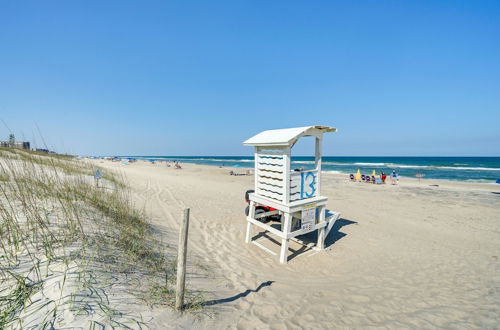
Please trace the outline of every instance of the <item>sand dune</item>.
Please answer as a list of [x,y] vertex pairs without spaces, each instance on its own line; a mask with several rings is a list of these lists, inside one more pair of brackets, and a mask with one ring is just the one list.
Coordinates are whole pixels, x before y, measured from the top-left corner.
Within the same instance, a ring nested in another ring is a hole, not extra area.
[[[122,171],[132,187],[138,207],[144,207],[158,227],[165,231],[165,239],[174,247],[177,243],[178,224],[184,207],[191,207],[191,221],[188,257],[190,264],[201,263],[209,268],[209,276],[198,276],[194,270],[187,282],[191,287],[208,291],[204,313],[197,315],[183,315],[162,309],[144,310],[144,316],[153,328],[276,329],[389,328],[472,328],[491,329],[500,327],[500,185],[463,184],[440,181],[403,179],[399,186],[350,183],[345,176],[328,174],[323,177],[322,194],[329,197],[329,208],[343,213],[328,238],[325,251],[317,253],[297,244],[290,244],[289,265],[280,265],[276,257],[252,244],[245,244],[244,190],[253,188],[253,176],[228,176],[229,169],[186,164],[182,170],[169,169],[163,164],[135,163],[127,166],[117,163],[98,161],[101,166]],[[270,235],[256,232],[257,242],[274,252],[280,251]]]

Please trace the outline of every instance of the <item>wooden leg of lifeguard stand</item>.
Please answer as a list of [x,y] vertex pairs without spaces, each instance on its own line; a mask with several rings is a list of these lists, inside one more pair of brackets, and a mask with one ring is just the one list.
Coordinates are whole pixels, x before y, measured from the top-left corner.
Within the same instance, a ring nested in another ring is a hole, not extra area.
[[280,254],[280,263],[287,263],[288,249],[288,247],[289,241],[287,237],[288,233],[290,233],[291,229],[291,225],[292,215],[288,213],[285,213],[284,218],[284,222],[282,225],[282,232],[286,238],[282,238],[282,242]]
[[[250,243],[251,242],[252,230],[252,224],[251,222],[247,220],[247,224],[246,239],[246,243]],[[255,214],[255,202],[251,201],[250,203],[249,210],[249,217],[254,218]]]
[[[321,250],[324,249],[325,241],[325,232],[326,228],[324,225],[322,228],[318,229],[318,238],[316,248],[317,249]],[[319,210],[319,223],[323,223],[325,220],[325,213],[326,211],[325,206],[321,206]]]

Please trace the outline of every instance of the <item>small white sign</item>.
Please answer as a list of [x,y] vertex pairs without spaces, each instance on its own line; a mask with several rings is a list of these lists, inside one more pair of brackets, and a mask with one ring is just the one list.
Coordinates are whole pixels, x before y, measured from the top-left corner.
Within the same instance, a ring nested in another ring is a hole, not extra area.
[[301,224],[301,229],[304,230],[311,230],[313,227],[315,223],[316,213],[316,208],[310,208],[308,209],[303,209],[302,211]]

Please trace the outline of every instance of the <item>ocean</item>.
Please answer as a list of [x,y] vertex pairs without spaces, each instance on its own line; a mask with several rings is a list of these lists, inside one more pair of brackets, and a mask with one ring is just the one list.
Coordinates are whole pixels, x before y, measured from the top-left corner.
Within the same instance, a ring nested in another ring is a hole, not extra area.
[[[355,173],[359,168],[362,173],[371,173],[374,169],[378,174],[382,171],[389,173],[395,170],[401,177],[416,177],[417,173],[423,174],[423,179],[439,179],[485,183],[494,183],[500,179],[500,157],[337,157],[323,156],[322,161],[322,169],[326,172],[350,174]],[[125,158],[134,158],[152,160],[168,160],[189,163],[216,166],[254,168],[253,156],[133,156],[119,156]],[[292,157],[292,168],[302,167],[306,169],[313,167],[314,157],[299,157]]]

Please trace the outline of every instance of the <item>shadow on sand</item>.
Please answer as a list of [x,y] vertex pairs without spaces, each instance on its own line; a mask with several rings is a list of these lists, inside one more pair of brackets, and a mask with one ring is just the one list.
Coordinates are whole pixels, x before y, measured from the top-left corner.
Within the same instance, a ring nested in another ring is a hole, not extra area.
[[[336,242],[347,235],[339,231],[345,226],[358,223],[356,221],[340,218],[334,224],[330,232],[325,241],[325,248],[332,246]],[[276,281],[268,281],[261,283],[255,290],[248,289],[243,292],[230,297],[206,301],[201,304],[203,306],[211,306],[235,301],[245,297],[252,293],[257,293],[263,288],[271,285]],[[309,245],[304,245],[297,250],[291,250],[292,254],[287,258],[290,260],[304,252],[305,252],[311,249],[311,245],[316,244],[317,240],[317,231],[315,231],[298,237],[305,243]],[[265,237],[275,244],[280,245],[281,243],[279,239],[276,239],[270,236],[267,231],[263,231],[254,236],[251,240],[257,240],[258,238]]]
[[[325,249],[330,247],[345,236],[348,235],[340,231],[344,227],[353,224],[357,224],[357,222],[355,221],[343,218],[339,218],[341,219],[336,220],[330,232],[325,240]],[[288,249],[291,253],[288,257],[288,261],[310,250],[316,245],[317,241],[317,230],[304,235],[301,235],[297,237],[303,244],[299,248],[295,250],[291,248]],[[274,244],[279,247],[281,244],[281,238],[271,236],[268,231],[262,231],[252,237],[252,241],[256,241],[260,238],[264,237]],[[278,222],[274,224],[271,224],[271,226],[279,230],[281,226]]]
[[[357,224],[357,221],[350,220],[343,218],[339,218],[341,219],[336,220],[331,230],[325,240],[325,249],[329,248],[338,241],[347,235],[340,231],[343,227],[353,224]],[[312,247],[316,245],[317,241],[317,231],[296,237],[301,240],[305,245],[303,245],[297,250],[292,251],[288,258],[288,262],[289,261],[303,253],[309,251]]]
[[270,286],[276,281],[268,281],[261,283],[255,290],[249,289],[243,292],[230,297],[206,301],[201,304],[203,306],[209,306],[226,303],[235,301],[238,299],[248,296],[252,292],[256,293],[260,291],[260,290],[265,287]]

